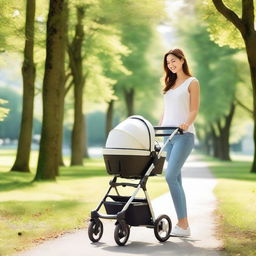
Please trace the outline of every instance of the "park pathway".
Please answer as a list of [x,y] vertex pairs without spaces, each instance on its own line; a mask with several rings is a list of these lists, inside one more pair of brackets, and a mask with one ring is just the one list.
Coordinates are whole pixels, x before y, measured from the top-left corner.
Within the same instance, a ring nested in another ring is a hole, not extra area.
[[[205,164],[201,162],[192,154],[183,168],[183,182],[187,199],[189,219],[192,234],[190,238],[182,238],[172,237],[164,243],[160,243],[156,240],[153,230],[142,227],[132,227],[129,239],[126,246],[121,247],[117,246],[114,240],[114,225],[113,221],[103,220],[104,226],[104,233],[99,243],[92,244],[88,238],[87,234],[87,230],[81,230],[44,243],[28,251],[17,255],[20,256],[111,256],[118,256],[122,255],[127,256],[144,255],[173,256],[221,256],[220,249],[222,245],[221,241],[217,240],[215,236],[216,222],[214,214],[217,204],[213,191],[216,181]],[[174,226],[176,222],[176,218],[169,193],[167,193],[154,200],[153,205],[156,216],[162,213],[169,214]]]

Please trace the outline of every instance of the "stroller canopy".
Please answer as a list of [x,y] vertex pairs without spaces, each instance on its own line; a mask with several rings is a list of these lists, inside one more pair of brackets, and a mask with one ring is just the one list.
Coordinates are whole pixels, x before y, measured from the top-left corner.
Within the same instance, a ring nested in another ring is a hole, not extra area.
[[152,151],[154,150],[154,146],[155,134],[154,129],[150,122],[141,116],[131,116],[119,124],[113,129],[109,133],[106,143],[106,148],[127,149],[135,149]]

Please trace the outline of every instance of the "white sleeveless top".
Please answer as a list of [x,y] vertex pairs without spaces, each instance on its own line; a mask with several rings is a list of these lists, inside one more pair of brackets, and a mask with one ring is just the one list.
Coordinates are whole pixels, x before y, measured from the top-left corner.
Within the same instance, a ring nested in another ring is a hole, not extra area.
[[[167,126],[178,127],[183,123],[185,123],[188,119],[189,115],[190,99],[190,92],[189,94],[188,88],[192,80],[196,79],[195,77],[191,77],[187,79],[183,82],[183,83],[176,88],[174,89],[169,89],[164,95],[164,113],[162,122],[161,126]],[[186,132],[190,132],[194,134],[195,134],[195,130],[194,125],[194,124],[190,125]]]

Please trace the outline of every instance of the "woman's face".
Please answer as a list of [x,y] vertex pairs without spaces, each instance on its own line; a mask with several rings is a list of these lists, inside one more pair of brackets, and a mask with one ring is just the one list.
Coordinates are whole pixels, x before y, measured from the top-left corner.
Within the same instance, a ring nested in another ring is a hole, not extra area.
[[179,58],[172,54],[168,54],[170,55],[167,55],[166,59],[167,61],[167,65],[170,70],[174,73],[176,73],[180,71],[181,69],[182,71],[182,66],[184,62],[184,60],[183,59],[179,59]]

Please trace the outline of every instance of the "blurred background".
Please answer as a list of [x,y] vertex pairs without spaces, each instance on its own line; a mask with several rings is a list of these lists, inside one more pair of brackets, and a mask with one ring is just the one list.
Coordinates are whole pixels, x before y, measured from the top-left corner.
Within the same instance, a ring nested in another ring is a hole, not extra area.
[[[61,136],[60,164],[64,164],[62,155],[71,157],[71,165],[81,164],[84,157],[100,157],[107,135],[111,128],[130,115],[142,115],[157,126],[162,110],[162,94],[163,56],[171,48],[183,48],[193,76],[197,77],[201,86],[201,101],[200,112],[196,122],[197,135],[196,148],[208,154],[223,160],[231,160],[231,154],[241,154],[252,159],[254,150],[253,141],[253,102],[250,72],[243,40],[238,30],[218,12],[211,1],[181,0],[177,1],[149,0],[134,1],[100,0],[81,1],[69,0],[66,4],[62,21],[64,41],[60,42],[60,47],[64,47],[64,65],[62,69],[62,81],[55,80],[64,91],[62,107],[63,111]],[[43,104],[48,105],[49,98],[43,103],[43,92],[52,88],[44,89],[48,70],[45,63],[47,52],[46,45],[47,31],[46,27],[49,7],[48,1],[38,0],[33,8],[33,1],[1,0],[0,73],[0,103],[3,119],[0,123],[0,151],[7,149],[17,150],[20,135],[29,145],[31,136],[31,150],[39,150],[43,118]],[[229,2],[232,8],[241,13],[239,1]],[[26,4],[30,5],[29,9],[34,18],[26,17]],[[28,168],[18,164],[13,169],[22,170]],[[24,143],[20,142],[20,151],[24,152]],[[20,128],[24,125],[22,135]],[[32,128],[27,128],[26,123]]]

